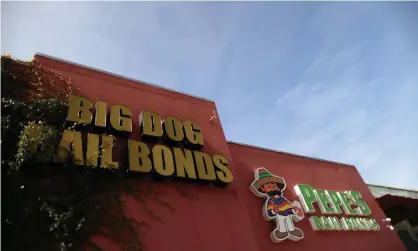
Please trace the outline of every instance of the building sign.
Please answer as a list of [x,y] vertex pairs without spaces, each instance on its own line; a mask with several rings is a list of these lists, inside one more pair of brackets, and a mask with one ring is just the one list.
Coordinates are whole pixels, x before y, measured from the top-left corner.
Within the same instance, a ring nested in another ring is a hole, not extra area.
[[290,203],[283,193],[286,187],[286,184],[284,179],[280,177],[272,175],[266,168],[260,168],[255,171],[255,179],[250,186],[250,190],[257,196],[265,199],[265,201],[262,212],[263,212],[263,216],[267,221],[274,220],[276,223],[276,228],[271,232],[270,237],[273,242],[279,242],[289,238],[294,241],[298,241],[304,237],[304,234],[301,229],[295,227],[293,221],[298,221],[302,220],[304,216],[299,202]]
[[[337,192],[332,190],[314,189],[309,185],[305,184],[301,184],[294,187],[305,212],[311,214],[316,212],[314,205],[315,201],[319,208],[321,213],[329,216],[311,216],[309,220],[312,226],[315,231],[323,230],[348,231],[376,231],[380,230],[380,226],[374,218],[369,218],[363,217],[371,215],[371,211],[368,205],[362,198],[360,192],[354,191]],[[340,215],[344,213],[347,217],[338,218],[331,215]],[[354,216],[364,216],[362,217],[352,217]]]
[[[276,224],[276,228],[271,232],[270,237],[273,242],[279,242],[288,239],[295,241],[301,240],[304,236],[303,231],[295,226],[294,223],[304,219],[304,213],[310,214],[317,213],[314,204],[315,202],[318,206],[323,216],[311,216],[309,220],[313,230],[318,231],[377,231],[381,229],[376,219],[364,217],[371,215],[371,210],[359,192],[354,191],[342,192],[337,192],[329,190],[315,189],[308,185],[304,184],[296,185],[294,188],[300,201],[293,201],[291,204],[288,199],[284,196],[284,192],[286,185],[284,178],[273,175],[265,168],[258,168],[255,172],[255,177],[249,188],[256,196],[266,199],[262,210],[264,219],[268,221],[274,220]],[[347,216],[339,218],[332,215],[340,215],[344,213]],[[361,217],[351,217],[353,216],[363,216]]]
[[[217,185],[226,186],[234,180],[227,158],[220,154],[210,155],[199,150],[205,145],[200,127],[196,122],[189,120],[182,122],[174,116],[169,116],[162,118],[158,113],[147,111],[142,111],[138,121],[141,141],[127,139],[128,164],[128,171],[142,173],[152,173],[160,177],[173,177],[193,180],[213,182]],[[67,121],[76,125],[77,130],[64,130],[58,151],[59,160],[63,161],[68,158],[68,149],[71,149],[76,164],[102,168],[118,169],[121,165],[112,159],[113,147],[116,139],[114,135],[127,138],[133,131],[133,116],[129,108],[123,105],[112,105],[108,111],[106,103],[98,100],[94,107],[92,102],[88,99],[80,96],[71,96],[68,110]],[[82,136],[82,131],[88,134],[85,140]]]

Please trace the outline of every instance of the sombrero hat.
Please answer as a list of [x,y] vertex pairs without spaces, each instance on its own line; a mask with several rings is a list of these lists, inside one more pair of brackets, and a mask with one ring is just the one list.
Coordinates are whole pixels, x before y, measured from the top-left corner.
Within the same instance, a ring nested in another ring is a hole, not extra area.
[[277,183],[281,185],[280,188],[282,189],[285,187],[285,183],[284,179],[276,176],[273,176],[267,169],[263,168],[259,168],[257,171],[257,174],[258,178],[253,183],[254,188],[258,190],[259,189],[260,189],[262,185],[269,183]]

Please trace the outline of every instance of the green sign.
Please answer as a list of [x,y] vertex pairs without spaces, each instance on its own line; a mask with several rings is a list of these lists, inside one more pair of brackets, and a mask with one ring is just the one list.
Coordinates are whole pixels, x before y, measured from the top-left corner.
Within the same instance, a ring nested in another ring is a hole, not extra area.
[[[338,192],[330,190],[314,189],[309,185],[305,184],[299,184],[294,187],[305,213],[311,214],[316,212],[314,205],[315,203],[319,207],[321,214],[330,216],[311,216],[309,220],[312,226],[315,231],[326,230],[332,230],[337,231],[341,230],[350,231],[377,231],[381,229],[376,219],[364,217],[371,215],[371,210],[358,191],[352,191]],[[362,216],[360,217],[343,217],[339,218],[331,215],[341,215],[343,213],[348,216]]]

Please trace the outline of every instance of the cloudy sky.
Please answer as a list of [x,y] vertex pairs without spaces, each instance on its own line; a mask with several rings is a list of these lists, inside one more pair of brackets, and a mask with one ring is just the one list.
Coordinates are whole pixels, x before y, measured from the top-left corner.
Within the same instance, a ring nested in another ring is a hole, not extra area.
[[418,188],[418,28],[418,3],[340,3],[336,2],[286,3],[275,2],[161,3],[154,2],[132,3],[43,2],[33,3],[9,3],[1,2],[1,53],[9,52],[21,59],[31,59],[36,51],[207,98],[216,101],[227,139],[239,142],[356,165],[366,182],[389,185]]

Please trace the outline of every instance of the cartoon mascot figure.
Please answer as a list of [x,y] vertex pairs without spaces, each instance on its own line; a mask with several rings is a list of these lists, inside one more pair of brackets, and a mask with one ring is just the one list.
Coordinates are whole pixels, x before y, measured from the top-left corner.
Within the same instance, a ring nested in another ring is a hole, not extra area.
[[255,179],[250,186],[250,189],[255,195],[266,199],[263,209],[263,215],[265,219],[269,221],[274,219],[276,222],[276,228],[270,233],[271,240],[276,243],[284,240],[288,238],[294,241],[302,239],[304,235],[302,231],[294,226],[293,221],[300,221],[304,216],[299,202],[295,201],[292,205],[282,194],[286,187],[285,180],[280,177],[272,175],[266,168],[258,168],[255,172]]

